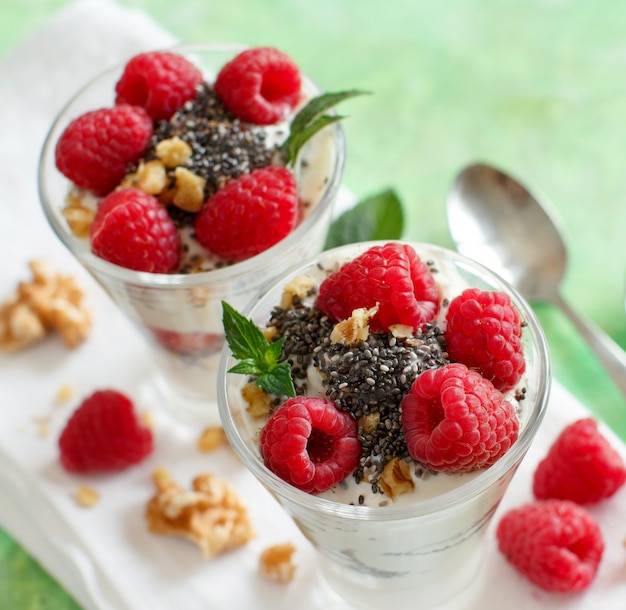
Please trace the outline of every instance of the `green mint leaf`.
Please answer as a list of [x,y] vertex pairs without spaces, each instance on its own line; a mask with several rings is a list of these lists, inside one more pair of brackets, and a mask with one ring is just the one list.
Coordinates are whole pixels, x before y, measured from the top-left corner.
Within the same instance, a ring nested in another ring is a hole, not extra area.
[[272,343],[268,342],[262,332],[252,320],[247,319],[226,302],[222,300],[223,320],[226,340],[237,363],[227,372],[255,376],[257,385],[275,394],[289,396],[295,396],[295,390],[289,366],[286,362],[279,362],[284,338]]
[[322,115],[306,126],[301,130],[289,137],[287,147],[282,150],[286,155],[286,161],[288,164],[294,162],[297,157],[298,153],[307,141],[320,130],[327,125],[341,120],[344,116],[334,115]]
[[268,392],[280,395],[284,395],[293,398],[296,394],[295,389],[291,375],[291,371],[289,366],[285,361],[274,367],[271,372],[260,375],[256,381],[257,385]]
[[319,118],[323,113],[345,99],[365,94],[366,92],[358,90],[350,90],[342,92],[326,93],[312,99],[300,110],[291,123],[289,136],[283,143],[280,148],[285,157],[287,165],[294,163],[303,145],[324,126],[342,119],[343,117],[332,117],[325,116],[320,123]]
[[393,239],[399,239],[403,232],[404,219],[402,203],[393,189],[388,189],[380,193],[362,200],[354,207],[346,211],[332,223],[326,241],[325,248],[328,249],[342,245],[365,241]]

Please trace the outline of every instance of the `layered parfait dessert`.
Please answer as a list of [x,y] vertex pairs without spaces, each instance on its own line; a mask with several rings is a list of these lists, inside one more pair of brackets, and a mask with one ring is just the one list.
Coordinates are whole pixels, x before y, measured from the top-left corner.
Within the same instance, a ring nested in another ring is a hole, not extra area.
[[432,245],[391,242],[347,246],[328,252],[283,278],[243,315],[225,304],[224,322],[232,355],[225,354],[221,374],[227,376],[220,410],[229,439],[251,470],[280,500],[321,553],[321,567],[332,587],[357,607],[411,600],[429,608],[457,593],[474,578],[481,555],[481,536],[535,432],[547,402],[549,364],[545,342],[530,308],[501,279],[461,256]]
[[344,136],[330,107],[357,92],[322,94],[286,53],[270,47],[248,49],[199,45],[138,54],[125,64],[97,78],[71,100],[52,127],[43,150],[39,178],[43,207],[55,231],[155,345],[166,386],[176,386],[176,394],[204,400],[214,394],[215,358],[223,344],[220,298],[229,298],[242,305],[267,281],[297,258],[319,251],[323,246],[344,164]]

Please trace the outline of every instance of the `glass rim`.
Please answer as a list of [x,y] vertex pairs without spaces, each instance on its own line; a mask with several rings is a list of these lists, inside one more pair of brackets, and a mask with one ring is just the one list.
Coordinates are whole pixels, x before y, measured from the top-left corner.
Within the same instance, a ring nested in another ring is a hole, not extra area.
[[[123,68],[124,63],[119,63],[98,74],[82,86],[69,99],[56,116],[46,135],[39,157],[37,171],[37,183],[39,198],[47,220],[60,240],[82,263],[100,274],[139,286],[178,289],[235,280],[238,276],[246,275],[271,264],[276,257],[284,256],[291,245],[305,239],[308,227],[319,220],[332,204],[340,188],[345,165],[346,149],[344,131],[339,121],[328,126],[332,131],[336,149],[329,177],[317,204],[304,220],[286,237],[266,250],[245,260],[217,269],[188,274],[165,274],[136,271],[116,265],[96,256],[89,251],[76,246],[76,239],[55,213],[55,203],[47,190],[46,169],[51,160],[54,168],[54,153],[60,125],[69,120],[67,114],[86,92]],[[232,43],[186,43],[169,46],[161,50],[184,54],[196,52],[240,52],[249,46]],[[301,72],[304,81],[321,93],[321,88],[307,75]]]
[[476,272],[500,289],[507,291],[526,322],[531,341],[536,347],[540,369],[535,405],[524,428],[515,443],[497,462],[463,485],[439,495],[412,504],[379,506],[364,506],[341,503],[307,493],[292,486],[273,473],[264,465],[260,456],[251,451],[234,421],[229,404],[228,393],[228,369],[233,365],[232,354],[227,343],[223,348],[219,364],[217,382],[217,398],[221,421],[228,438],[235,451],[258,480],[275,495],[291,503],[310,509],[316,508],[322,513],[345,517],[352,520],[377,522],[406,520],[425,516],[451,508],[483,493],[510,470],[515,469],[526,453],[543,419],[548,406],[551,384],[551,365],[547,341],[536,316],[529,304],[511,284],[487,267],[457,252],[434,244],[404,240],[379,240],[341,246],[312,257],[292,267],[269,285],[262,289],[246,306],[241,313],[247,317],[251,316],[257,304],[278,284],[284,283],[286,279],[311,266],[322,256],[331,256],[359,245],[365,248],[395,241],[429,248],[442,252]]

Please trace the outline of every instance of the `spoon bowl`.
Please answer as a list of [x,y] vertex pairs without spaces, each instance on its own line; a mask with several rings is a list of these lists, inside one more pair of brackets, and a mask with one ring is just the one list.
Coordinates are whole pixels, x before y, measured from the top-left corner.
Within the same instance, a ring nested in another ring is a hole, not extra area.
[[558,226],[549,213],[547,204],[543,203],[517,180],[496,168],[485,164],[477,163],[464,168],[458,175],[447,198],[447,215],[451,235],[459,252],[483,264],[497,273],[510,283],[530,302],[550,302],[560,307],[587,341],[626,399],[626,353],[602,330],[580,317],[561,297],[560,286],[567,269],[567,251]]

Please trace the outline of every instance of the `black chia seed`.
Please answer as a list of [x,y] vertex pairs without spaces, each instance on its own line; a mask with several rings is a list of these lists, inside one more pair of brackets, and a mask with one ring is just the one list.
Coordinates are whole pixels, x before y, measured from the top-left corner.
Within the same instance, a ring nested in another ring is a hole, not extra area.
[[[307,369],[311,364],[320,369],[327,397],[333,400],[339,409],[349,412],[357,420],[358,434],[361,445],[361,457],[354,475],[357,482],[367,478],[374,492],[380,492],[379,479],[386,464],[394,457],[405,459],[409,457],[401,425],[401,402],[417,375],[426,370],[443,366],[449,362],[443,333],[438,327],[427,324],[411,338],[397,338],[386,333],[370,334],[367,340],[356,345],[347,346],[329,339],[334,326],[321,311],[297,301],[291,309],[274,308],[269,324],[278,330],[275,340],[285,336],[283,351],[292,368],[292,375],[298,394],[305,394],[307,389]],[[379,419],[372,430],[362,418],[373,415]]]

